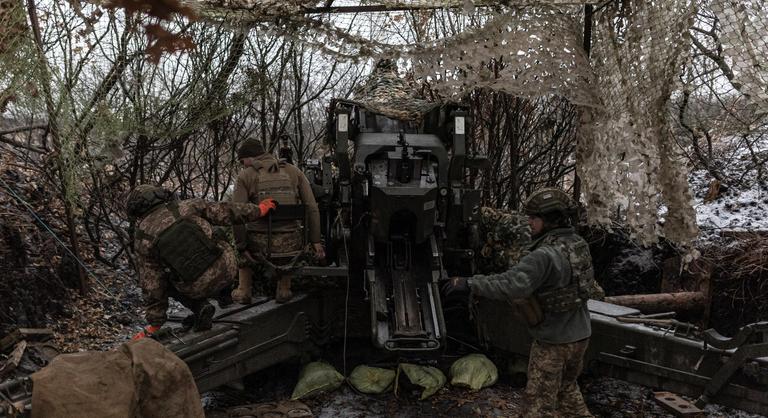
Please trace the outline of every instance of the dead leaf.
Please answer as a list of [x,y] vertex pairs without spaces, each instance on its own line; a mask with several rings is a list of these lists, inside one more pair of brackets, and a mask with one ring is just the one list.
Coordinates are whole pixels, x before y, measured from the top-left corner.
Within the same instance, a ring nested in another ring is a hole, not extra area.
[[173,14],[177,13],[191,20],[197,20],[197,15],[191,7],[183,5],[180,1],[176,0],[113,0],[108,3],[106,7],[113,8],[124,8],[128,13],[141,12],[165,20],[170,20]]
[[163,53],[171,53],[195,49],[195,45],[190,36],[184,36],[172,33],[158,24],[149,24],[144,27],[151,45],[145,50],[151,63],[158,64]]

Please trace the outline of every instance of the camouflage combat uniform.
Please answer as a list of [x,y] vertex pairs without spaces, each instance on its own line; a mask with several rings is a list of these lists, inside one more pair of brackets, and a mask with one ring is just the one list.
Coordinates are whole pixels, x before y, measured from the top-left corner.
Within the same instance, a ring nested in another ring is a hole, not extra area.
[[220,251],[219,257],[195,281],[184,281],[179,279],[164,262],[159,259],[153,244],[158,237],[181,217],[194,223],[210,239],[214,233],[212,225],[227,225],[240,224],[256,221],[261,215],[258,205],[229,203],[217,203],[207,202],[201,199],[192,199],[183,201],[175,201],[157,206],[138,220],[135,232],[135,248],[138,255],[139,282],[142,289],[146,312],[146,318],[150,325],[159,326],[165,322],[168,305],[168,297],[172,297],[196,313],[201,305],[207,303],[207,298],[215,297],[232,285],[237,272],[237,262],[233,248],[227,242],[212,240]]
[[[245,141],[238,150],[238,158],[242,160],[247,158],[251,160],[248,166],[238,175],[234,193],[232,197],[232,202],[256,202],[265,198],[273,198],[278,204],[287,205],[304,204],[306,225],[291,220],[273,221],[270,226],[266,220],[250,223],[245,227],[240,226],[233,229],[238,249],[244,254],[244,265],[240,267],[238,287],[232,292],[232,299],[239,303],[250,303],[252,289],[254,268],[260,269],[261,277],[274,278],[274,282],[262,282],[262,291],[273,283],[276,285],[275,300],[279,303],[287,302],[292,296],[290,288],[295,269],[305,264],[314,246],[320,246],[320,212],[309,182],[304,174],[295,166],[284,161],[279,161],[271,154],[265,152],[259,141],[251,138]],[[304,246],[304,226],[308,228],[310,245]]]
[[[303,173],[296,167],[283,161],[279,161],[271,154],[265,153],[254,158],[253,165],[242,170],[237,179],[232,200],[234,202],[257,202],[269,196],[280,204],[305,204],[306,216],[309,242],[314,244],[321,242],[319,210],[309,182]],[[270,249],[270,259],[278,262],[287,260],[305,251],[303,247],[303,229],[301,225],[291,221],[283,221],[282,223],[272,222],[272,241]],[[266,220],[250,223],[245,227],[237,226],[234,232],[239,250],[247,250],[254,256],[265,253],[267,245],[267,229]],[[268,176],[264,173],[269,173],[270,181],[264,181]]]
[[[580,417],[591,416],[583,400],[576,380],[582,369],[583,358],[591,332],[590,316],[585,301],[580,301],[575,309],[563,312],[552,312],[543,307],[543,318],[538,324],[528,327],[534,340],[529,357],[528,382],[525,393],[527,407],[525,416],[540,417],[559,416]],[[557,228],[544,233],[534,241],[528,254],[522,257],[519,262],[503,273],[487,275],[476,275],[468,280],[471,291],[476,295],[495,300],[508,301],[523,299],[535,295],[540,295],[567,287],[573,283],[572,265],[591,265],[591,259],[578,260],[564,250],[569,247],[562,243],[584,242],[571,228]],[[587,248],[586,257],[590,257]]]

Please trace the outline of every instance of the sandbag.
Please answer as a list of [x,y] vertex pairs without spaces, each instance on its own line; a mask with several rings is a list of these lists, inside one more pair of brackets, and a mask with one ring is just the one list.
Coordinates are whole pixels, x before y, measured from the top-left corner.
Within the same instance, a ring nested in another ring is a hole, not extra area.
[[446,376],[437,368],[429,366],[424,366],[406,363],[401,363],[398,368],[396,377],[394,389],[396,396],[398,392],[399,380],[403,373],[412,384],[419,386],[423,388],[420,398],[420,400],[424,400],[435,393],[446,384]]
[[394,370],[358,365],[351,373],[348,379],[349,384],[356,390],[362,393],[371,394],[381,394],[392,390],[396,374]]
[[311,418],[314,416],[309,407],[300,401],[288,400],[269,402],[233,407],[228,410],[227,415],[230,418]]
[[333,366],[323,362],[313,362],[306,365],[301,372],[297,383],[291,397],[291,401],[313,396],[317,394],[331,391],[337,389],[344,382],[344,376],[339,373]]
[[147,418],[178,417],[205,418],[197,388],[187,365],[159,343],[148,338],[126,343],[115,350],[104,352],[87,352],[59,355],[48,366],[33,374],[32,418],[115,418],[136,417]]
[[470,388],[471,390],[476,391],[495,384],[498,378],[498,371],[494,363],[482,354],[470,354],[455,361],[450,368],[451,385]]

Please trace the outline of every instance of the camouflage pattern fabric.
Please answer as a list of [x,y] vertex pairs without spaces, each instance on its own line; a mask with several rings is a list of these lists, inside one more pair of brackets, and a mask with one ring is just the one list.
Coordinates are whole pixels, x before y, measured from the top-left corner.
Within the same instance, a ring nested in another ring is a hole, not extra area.
[[287,178],[281,180],[283,187],[293,189],[283,191],[283,196],[290,196],[289,205],[298,199],[305,206],[307,224],[303,227],[300,222],[288,221],[273,223],[270,250],[270,257],[266,257],[267,243],[266,225],[262,222],[233,227],[234,238],[240,251],[247,250],[252,259],[242,258],[241,267],[249,267],[256,275],[268,280],[254,281],[254,285],[261,288],[262,294],[269,294],[275,279],[291,276],[294,271],[310,263],[314,253],[310,245],[304,245],[304,227],[306,227],[309,243],[321,243],[319,210],[310,185],[304,173],[292,165],[279,162],[273,155],[266,153],[255,158],[251,167],[247,167],[239,173],[232,199],[235,202],[257,202],[270,196],[280,201],[280,190],[273,185],[265,187],[264,180],[274,179],[276,169]]
[[[294,257],[304,250],[304,242],[302,230],[295,230],[286,232],[272,232],[271,237],[271,245],[269,246],[271,258],[279,258]],[[266,254],[268,235],[260,232],[248,231],[248,235],[247,249],[252,255],[261,254]]]
[[476,253],[476,264],[481,274],[499,273],[505,271],[511,266],[515,264],[528,252],[528,248],[531,242],[530,231],[527,221],[527,216],[514,211],[505,211],[483,206],[480,210],[480,232],[483,243],[481,248]]
[[260,275],[266,279],[275,279],[290,275],[298,269],[311,264],[314,251],[311,245],[307,244],[302,247],[297,251],[292,252],[290,256],[274,256],[269,258],[265,257],[263,252],[250,250],[251,245],[248,252],[252,255],[252,259],[243,258],[240,267],[249,267]]
[[585,340],[564,344],[550,344],[534,341],[531,348],[528,369],[528,380],[524,395],[526,409],[524,413],[524,417],[592,417],[583,399],[577,380],[583,366],[583,359],[589,340]]
[[413,81],[399,76],[396,62],[389,59],[384,59],[377,62],[372,72],[365,83],[354,92],[355,99],[341,101],[360,105],[375,113],[394,119],[405,121],[419,121],[431,110],[441,104],[437,102],[431,102],[416,94],[419,89]]
[[[193,309],[198,304],[193,301],[215,296],[233,283],[237,273],[237,259],[233,248],[224,241],[216,241],[217,246],[222,250],[221,256],[194,282],[183,282],[174,278],[165,264],[156,257],[153,250],[153,239],[174,223],[176,218],[166,205],[161,205],[146,215],[137,223],[135,247],[138,257],[139,282],[143,294],[147,321],[152,325],[160,326],[165,322],[169,297],[178,291],[180,302]],[[201,199],[192,199],[178,202],[178,209],[181,216],[197,224],[209,238],[213,233],[212,225],[229,225],[254,221],[261,216],[258,205],[231,203],[217,203],[207,202]]]
[[587,242],[577,234],[551,234],[545,235],[542,239],[537,241],[534,248],[547,245],[557,248],[570,263],[573,277],[573,283],[577,289],[578,296],[584,299],[604,300],[605,296],[605,292],[596,280],[594,276],[594,270],[592,264],[592,257]]

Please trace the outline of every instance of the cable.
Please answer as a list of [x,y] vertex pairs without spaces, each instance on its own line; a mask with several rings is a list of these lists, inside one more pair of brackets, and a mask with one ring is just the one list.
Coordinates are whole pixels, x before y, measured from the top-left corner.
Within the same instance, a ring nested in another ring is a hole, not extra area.
[[110,297],[117,298],[109,290],[87,266],[83,262],[80,258],[75,255],[47,224],[41,219],[30,205],[20,196],[0,177],[0,181],[9,193],[21,203],[30,213],[49,233],[54,239],[68,254],[74,258],[77,262],[93,279],[98,284],[99,284]]
[[347,358],[347,342],[348,320],[349,294],[350,292],[350,277],[349,264],[350,262],[346,237],[343,226],[341,223],[341,209],[338,209],[337,213],[337,217],[335,222],[339,222],[341,226],[341,231],[344,247],[345,256],[347,265],[346,286],[345,298],[344,319],[343,351],[343,372],[346,377],[347,375],[347,366],[346,362]]

